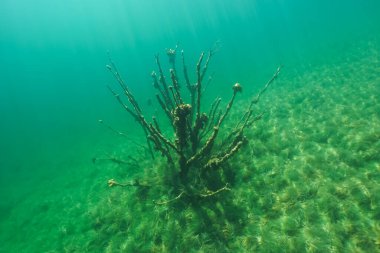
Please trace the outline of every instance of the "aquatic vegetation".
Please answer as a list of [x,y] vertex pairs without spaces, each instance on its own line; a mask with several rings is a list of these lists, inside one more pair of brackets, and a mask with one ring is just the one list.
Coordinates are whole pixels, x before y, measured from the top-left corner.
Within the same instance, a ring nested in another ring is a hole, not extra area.
[[206,113],[203,103],[203,93],[206,85],[204,81],[206,76],[210,61],[217,50],[217,47],[213,47],[208,51],[206,61],[204,52],[201,54],[196,65],[196,81],[191,83],[186,63],[184,51],[181,51],[181,56],[183,79],[180,79],[176,64],[178,46],[166,51],[170,68],[169,73],[170,79],[165,76],[159,55],[155,56],[158,72],[153,71],[151,75],[153,81],[153,85],[157,92],[156,99],[170,125],[160,125],[159,116],[154,116],[151,122],[146,118],[141,107],[127,84],[122,78],[116,66],[111,59],[107,68],[112,74],[122,90],[124,97],[128,102],[123,101],[122,96],[109,87],[110,90],[120,104],[141,127],[145,135],[148,150],[153,160],[156,152],[166,159],[166,168],[160,172],[156,181],[139,179],[126,183],[120,183],[113,179],[108,180],[108,186],[122,186],[153,187],[160,184],[169,196],[164,200],[156,200],[156,204],[168,204],[183,199],[190,203],[197,202],[203,199],[211,197],[224,191],[229,191],[233,181],[232,175],[222,168],[248,141],[244,134],[245,130],[262,117],[262,114],[254,115],[254,107],[259,101],[261,96],[278,76],[280,69],[279,67],[272,77],[259,92],[241,112],[240,119],[234,128],[223,134],[223,140],[219,140],[222,126],[234,104],[235,99],[238,93],[242,92],[242,87],[240,83],[235,83],[232,87],[232,95],[224,110],[221,110],[221,98],[216,98]]
[[[94,150],[89,150],[82,167],[78,167],[77,175],[57,177],[49,183],[50,190],[46,192],[46,185],[41,184],[40,192],[31,192],[29,197],[21,201],[9,215],[2,237],[1,252],[275,252],[380,252],[380,191],[379,128],[380,80],[377,74],[378,63],[363,59],[358,62],[345,61],[337,67],[329,65],[294,74],[290,68],[276,82],[276,88],[262,97],[256,107],[258,112],[271,111],[250,128],[246,128],[244,135],[251,140],[215,172],[215,180],[209,190],[216,191],[229,180],[231,191],[223,191],[206,198],[191,198],[184,194],[178,199],[160,206],[156,203],[173,199],[180,193],[168,182],[180,170],[175,165],[171,172],[166,159],[154,151],[155,158],[154,163],[139,145],[138,153],[123,136],[109,140],[111,145],[101,145],[100,155],[91,163]],[[236,101],[221,128],[212,150],[216,151],[246,110],[244,103],[250,103],[247,96]],[[165,112],[157,115],[163,134],[175,142],[175,134]],[[117,180],[109,181],[114,187],[110,188],[105,184],[111,175]],[[138,144],[145,145],[146,136],[142,134]],[[125,187],[117,187],[118,181],[126,181]],[[210,91],[203,94],[205,106]],[[183,91],[186,96],[186,87],[182,86]],[[221,101],[219,108],[225,108]]]

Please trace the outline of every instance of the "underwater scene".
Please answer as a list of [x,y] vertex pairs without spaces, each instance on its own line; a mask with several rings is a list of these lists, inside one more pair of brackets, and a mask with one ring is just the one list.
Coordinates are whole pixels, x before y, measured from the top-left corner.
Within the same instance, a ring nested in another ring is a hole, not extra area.
[[380,252],[380,0],[329,1],[325,0],[155,0],[80,0],[1,0],[0,5],[0,253],[123,252]]

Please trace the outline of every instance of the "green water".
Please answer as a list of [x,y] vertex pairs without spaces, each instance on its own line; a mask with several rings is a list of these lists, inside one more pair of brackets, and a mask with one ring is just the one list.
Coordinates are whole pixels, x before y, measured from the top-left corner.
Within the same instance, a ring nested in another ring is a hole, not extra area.
[[[339,252],[380,252],[380,70],[380,2],[373,0],[359,1],[295,0],[283,1],[173,0],[151,1],[125,0],[93,1],[1,0],[0,8],[0,252]],[[221,45],[211,62],[208,73],[214,77],[204,94],[205,104],[210,104],[216,96],[222,96],[224,107],[235,82],[241,82],[243,89],[221,131],[225,135],[240,117],[252,97],[272,75],[279,65],[284,65],[280,76],[261,99],[256,112],[265,112],[264,117],[245,133],[250,142],[229,161],[229,168],[233,168],[234,182],[230,191],[220,194],[197,209],[186,205],[155,205],[154,201],[170,198],[170,194],[153,189],[145,193],[135,188],[107,187],[107,181],[112,178],[121,181],[154,176],[167,165],[161,157],[153,161],[138,147],[145,144],[144,136],[138,125],[120,106],[106,87],[117,87],[106,67],[109,51],[147,116],[156,114],[157,109],[150,74],[155,68],[154,55],[158,53],[165,59],[165,49],[178,45],[185,52],[191,77],[195,78],[195,65],[201,51],[206,51],[217,41]],[[110,130],[107,125],[126,134],[127,138]],[[116,158],[127,163],[114,163],[107,158]]]

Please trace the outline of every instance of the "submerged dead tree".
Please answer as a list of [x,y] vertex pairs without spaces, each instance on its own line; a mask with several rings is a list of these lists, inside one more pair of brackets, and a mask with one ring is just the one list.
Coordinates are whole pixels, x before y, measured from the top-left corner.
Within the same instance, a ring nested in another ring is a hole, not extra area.
[[[176,68],[177,48],[166,50],[170,67],[168,77],[164,76],[164,71],[161,64],[159,55],[155,56],[157,72],[153,71],[151,75],[154,87],[157,91],[156,98],[162,110],[171,124],[171,135],[165,134],[155,117],[150,120],[146,119],[138,102],[111,59],[108,68],[123,91],[122,96],[109,87],[110,90],[120,104],[136,121],[141,127],[145,135],[148,149],[153,159],[158,151],[167,160],[167,168],[162,176],[168,179],[167,185],[170,185],[174,197],[166,201],[156,202],[158,204],[165,204],[180,199],[185,196],[192,199],[206,198],[229,189],[228,177],[215,177],[217,173],[229,159],[235,155],[244,144],[248,141],[244,135],[244,131],[256,121],[260,119],[262,115],[253,115],[253,106],[259,102],[261,96],[278,76],[280,69],[279,67],[272,77],[247,106],[246,110],[242,112],[242,117],[234,129],[224,135],[224,139],[219,146],[217,142],[221,127],[228,115],[234,103],[237,94],[243,90],[239,83],[232,85],[232,95],[224,110],[220,108],[221,99],[217,98],[208,109],[208,113],[204,112],[205,108],[202,102],[204,87],[204,80],[207,73],[210,61],[215,53],[215,49],[210,49],[207,54],[201,53],[196,66],[196,80],[191,83],[183,50],[180,54],[182,66],[183,81],[178,78],[178,72]],[[128,186],[149,187],[155,184],[139,180],[135,180],[129,183],[119,183],[112,179],[108,181],[109,186]],[[191,100],[187,102],[185,98]]]

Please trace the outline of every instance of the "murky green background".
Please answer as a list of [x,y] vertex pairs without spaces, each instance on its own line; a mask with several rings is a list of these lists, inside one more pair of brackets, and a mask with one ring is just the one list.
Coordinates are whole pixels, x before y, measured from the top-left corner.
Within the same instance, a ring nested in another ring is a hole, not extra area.
[[[380,252],[380,157],[378,153],[380,149],[380,37],[380,2],[375,0],[353,1],[247,0],[141,1],[135,0],[83,1],[65,0],[1,0],[0,8],[0,252]],[[193,213],[177,214],[137,198],[134,191],[108,188],[106,183],[109,178],[129,179],[154,166],[143,156],[139,156],[133,143],[118,136],[104,125],[98,123],[99,119],[143,144],[143,137],[134,121],[119,106],[105,86],[115,84],[106,67],[108,51],[148,115],[155,113],[154,94],[149,73],[155,68],[154,55],[177,45],[186,52],[189,69],[194,70],[200,52],[208,50],[217,40],[221,46],[209,68],[213,78],[205,96],[206,103],[218,96],[229,97],[232,83],[240,82],[245,89],[231,116],[235,120],[250,97],[268,80],[279,65],[284,67],[279,79],[263,98],[257,111],[267,111],[264,118],[247,134],[253,142],[230,163],[237,168],[238,184],[233,191],[235,201],[244,210],[237,222],[215,221],[215,231],[225,231],[225,239],[218,241],[209,233],[201,234],[202,221],[192,218]],[[93,158],[115,157],[128,160],[131,155],[138,160],[141,166],[118,165],[108,161],[93,163]],[[186,229],[177,220],[187,220]]]

